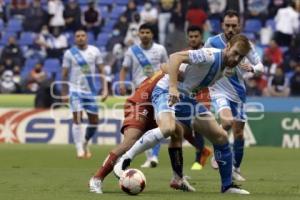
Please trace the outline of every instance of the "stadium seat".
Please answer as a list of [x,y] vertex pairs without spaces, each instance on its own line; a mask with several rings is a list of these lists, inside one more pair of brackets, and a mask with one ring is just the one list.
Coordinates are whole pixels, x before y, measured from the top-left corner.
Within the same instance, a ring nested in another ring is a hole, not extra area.
[[216,34],[221,32],[221,24],[220,20],[216,19],[210,19],[209,22],[211,26],[213,34],[214,33],[216,33]]
[[52,78],[53,73],[55,75],[58,73],[60,73],[61,66],[59,65],[61,65],[59,60],[58,59],[50,58],[45,60],[43,68],[50,78],[51,76]]
[[[88,32],[87,34],[88,38],[88,44],[93,45],[95,44],[95,37],[93,33],[92,32]],[[74,41],[73,42],[74,44]]]
[[99,0],[98,4],[101,5],[111,5],[113,2],[113,0]]
[[128,0],[114,0],[114,4],[115,3],[118,5],[127,5],[128,4]]
[[24,80],[27,78],[30,72],[35,66],[39,61],[37,60],[39,59],[26,59],[26,60],[21,72],[21,79]]
[[16,37],[16,33],[14,32],[5,32],[2,36],[1,38],[0,45],[6,45],[7,44],[10,37],[12,36]]
[[110,19],[117,19],[123,14],[126,9],[126,7],[122,6],[117,6],[115,7],[114,7],[110,14]]
[[246,32],[257,33],[261,30],[262,26],[262,24],[260,20],[256,19],[248,19],[247,21],[246,19],[244,30]]
[[254,33],[247,32],[245,33],[241,33],[244,35],[250,40],[256,40],[256,37]]
[[105,33],[110,33],[114,30],[113,29],[117,22],[117,20],[106,20],[105,24],[102,28],[101,31]]
[[31,32],[22,32],[19,40],[19,45],[24,46],[28,46],[33,44],[34,40],[35,34]]
[[82,5],[86,5],[90,2],[86,0],[79,0],[77,1],[80,6]]
[[6,31],[11,32],[21,32],[19,31],[23,30],[22,24],[22,20],[14,18],[13,18],[9,20],[7,24]]
[[266,27],[270,27],[274,32],[276,28],[276,26],[275,21],[272,19],[268,19],[266,22]]
[[106,46],[110,37],[110,34],[108,33],[100,33],[97,38],[97,42],[96,43],[98,47],[101,47]]

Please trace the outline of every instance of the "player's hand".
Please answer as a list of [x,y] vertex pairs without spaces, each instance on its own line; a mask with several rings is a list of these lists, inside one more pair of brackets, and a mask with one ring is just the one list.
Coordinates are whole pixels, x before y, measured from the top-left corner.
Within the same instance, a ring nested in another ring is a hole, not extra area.
[[241,69],[242,69],[248,72],[254,72],[254,70],[251,64],[249,63],[240,63],[239,65]]
[[101,95],[101,102],[107,101],[105,100],[107,99],[109,94],[108,91],[109,90],[104,90]]
[[122,96],[126,95],[126,88],[124,84],[120,84],[120,93]]
[[170,86],[169,91],[169,95],[168,104],[170,107],[174,105],[175,104],[180,101],[179,96],[180,95],[177,89],[178,88],[171,88]]

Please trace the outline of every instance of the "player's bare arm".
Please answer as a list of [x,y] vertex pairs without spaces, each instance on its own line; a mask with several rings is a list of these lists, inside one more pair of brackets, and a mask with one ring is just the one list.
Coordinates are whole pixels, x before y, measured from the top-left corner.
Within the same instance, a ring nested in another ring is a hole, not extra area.
[[101,96],[102,94],[101,101],[103,102],[107,99],[108,95],[108,84],[105,78],[104,68],[104,64],[99,64],[98,66],[99,72],[101,76],[102,89],[102,92]]
[[120,89],[120,93],[121,95],[125,95],[126,93],[126,88],[124,82],[126,78],[127,72],[128,74],[128,69],[126,67],[122,67],[120,73],[120,86],[119,84]]
[[179,101],[179,93],[177,88],[178,78],[179,68],[182,62],[183,63],[187,63],[189,60],[189,55],[188,51],[182,51],[170,55],[170,59],[168,64],[167,66],[167,70],[170,77],[169,82],[169,96],[170,94],[169,101],[169,105],[171,106],[175,104],[175,103]]
[[62,82],[63,80],[62,89],[62,101],[66,103],[68,103],[69,99],[68,101],[68,83],[67,85],[68,79],[69,69],[65,67],[63,67],[62,70]]

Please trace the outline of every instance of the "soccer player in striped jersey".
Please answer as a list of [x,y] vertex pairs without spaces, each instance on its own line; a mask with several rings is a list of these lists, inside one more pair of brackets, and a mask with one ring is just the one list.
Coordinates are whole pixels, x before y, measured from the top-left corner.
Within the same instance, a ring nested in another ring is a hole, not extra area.
[[[255,50],[253,45],[251,45],[251,49],[243,61],[235,68],[235,71],[231,77],[224,77],[216,82],[215,84],[209,87],[210,93],[214,107],[220,118],[222,128],[226,131],[232,130],[234,136],[233,151],[234,159],[233,178],[238,181],[245,181],[245,178],[241,174],[240,167],[244,153],[244,128],[247,118],[245,109],[246,95],[246,89],[243,77],[244,74],[251,72],[255,74],[261,74],[263,71],[263,65],[258,55]],[[240,19],[238,13],[232,10],[228,10],[223,17],[222,27],[224,32],[215,36],[208,38],[205,44],[205,47],[222,49],[226,48],[229,40],[235,35],[240,34]],[[211,164],[214,169],[219,168],[213,156]]]

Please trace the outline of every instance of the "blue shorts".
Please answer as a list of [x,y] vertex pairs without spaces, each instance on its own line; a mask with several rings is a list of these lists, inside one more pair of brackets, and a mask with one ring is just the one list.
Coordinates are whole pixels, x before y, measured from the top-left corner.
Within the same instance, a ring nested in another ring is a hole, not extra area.
[[216,112],[217,113],[218,113],[223,109],[227,108],[231,110],[233,116],[236,121],[241,121],[245,122],[247,120],[247,116],[245,111],[245,107],[243,102],[238,103],[230,100],[225,97],[219,97],[217,98],[212,98],[212,103]]
[[157,117],[159,113],[166,112],[170,112],[175,113],[176,119],[177,120],[189,127],[191,127],[191,123],[194,117],[200,114],[210,113],[209,112],[205,106],[200,103],[199,104],[196,100],[185,95],[180,95],[180,102],[171,107],[168,105],[169,91],[156,86],[153,91],[152,94],[152,103],[154,108],[155,114]]
[[85,110],[86,112],[94,114],[98,114],[98,107],[95,95],[77,92],[71,92],[70,97],[70,101],[71,111],[73,112],[77,112]]

